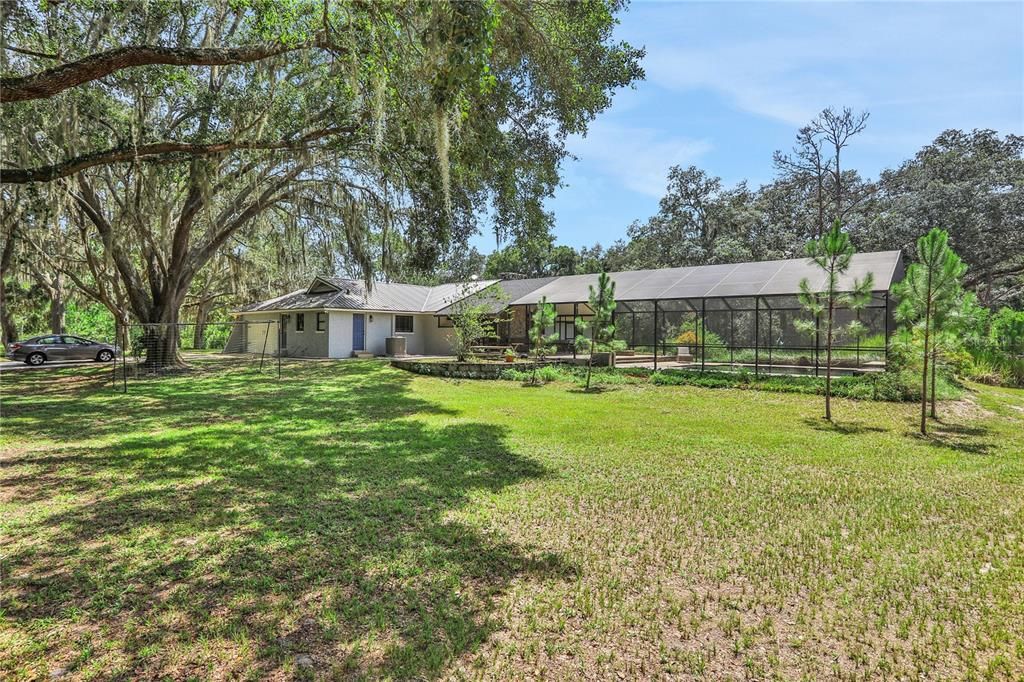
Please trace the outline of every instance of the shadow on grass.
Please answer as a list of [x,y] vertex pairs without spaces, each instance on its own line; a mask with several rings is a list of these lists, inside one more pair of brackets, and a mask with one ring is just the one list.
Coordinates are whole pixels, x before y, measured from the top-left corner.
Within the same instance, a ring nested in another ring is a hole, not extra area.
[[[457,517],[472,497],[545,475],[540,465],[509,450],[502,427],[476,423],[426,424],[417,417],[449,413],[408,393],[410,376],[373,362],[299,368],[291,379],[279,384],[239,375],[154,381],[129,396],[79,398],[60,393],[20,398],[5,406],[7,435],[15,439],[47,438],[65,442],[65,447],[12,452],[0,473],[7,502],[38,505],[39,510],[9,524],[5,618],[26,631],[44,626],[63,633],[70,612],[96,636],[119,642],[115,668],[101,668],[106,676],[177,677],[212,668],[222,676],[288,670],[298,652],[311,655],[317,673],[402,678],[435,677],[455,658],[478,647],[500,623],[491,604],[517,575],[565,578],[573,572],[555,556],[539,555]],[[49,652],[72,671],[89,663],[59,650]],[[101,641],[92,640],[86,650],[105,651]],[[222,651],[235,645],[244,653],[230,656]]]
[[939,420],[929,419],[929,432],[927,436],[916,435],[935,447],[940,447],[974,455],[990,455],[997,445],[990,440],[991,435],[990,430],[984,426],[948,423]]
[[871,433],[886,433],[887,429],[880,427],[872,426],[860,421],[846,421],[834,419],[830,422],[823,417],[810,418],[812,417],[805,417],[802,421],[806,425],[813,429],[823,432],[835,433],[845,435],[851,435]]
[[621,390],[621,385],[598,385],[592,385],[589,389],[584,386],[577,386],[568,390],[569,393],[586,394],[598,394],[620,390]]

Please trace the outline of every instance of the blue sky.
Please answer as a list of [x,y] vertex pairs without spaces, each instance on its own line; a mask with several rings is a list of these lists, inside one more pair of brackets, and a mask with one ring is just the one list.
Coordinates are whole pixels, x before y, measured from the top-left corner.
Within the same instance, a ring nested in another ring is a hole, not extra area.
[[[870,110],[869,128],[852,145],[846,162],[870,177],[906,159],[946,128],[992,128],[1004,133],[1024,133],[1024,2],[870,2],[633,2],[617,30],[618,37],[646,48],[646,80],[617,94],[612,107],[597,118],[586,137],[570,139],[569,149],[578,159],[564,164],[564,185],[547,207],[554,212],[557,241],[577,247],[599,242],[605,245],[625,236],[628,223],[655,213],[670,165],[696,165],[732,184],[746,178],[755,186],[772,178],[772,151],[790,148],[797,129],[827,105]],[[493,249],[493,236],[483,235],[474,242],[484,252]]]

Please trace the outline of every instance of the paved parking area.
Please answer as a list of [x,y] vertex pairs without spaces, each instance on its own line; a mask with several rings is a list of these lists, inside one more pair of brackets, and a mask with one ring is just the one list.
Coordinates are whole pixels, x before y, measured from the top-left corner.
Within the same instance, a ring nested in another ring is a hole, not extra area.
[[32,366],[20,361],[4,360],[0,362],[0,373],[11,371],[43,371],[67,367],[84,366],[90,366],[100,364],[91,360],[75,361],[60,361],[48,362],[38,366]]

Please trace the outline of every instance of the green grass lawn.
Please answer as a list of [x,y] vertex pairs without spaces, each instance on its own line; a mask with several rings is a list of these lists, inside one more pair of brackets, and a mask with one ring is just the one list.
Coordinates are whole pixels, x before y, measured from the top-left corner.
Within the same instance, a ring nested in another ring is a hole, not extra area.
[[627,384],[589,395],[566,383],[531,389],[512,382],[458,382],[410,375],[376,362],[289,363],[281,381],[245,370],[132,382],[128,396],[103,389],[100,371],[12,372],[2,376],[3,428],[0,438],[0,678],[153,678],[562,678],[929,678],[1022,679],[1024,669],[1024,391],[973,386],[964,400],[941,405],[945,416],[929,438],[916,437],[916,405],[837,400],[835,427],[821,421],[821,397],[729,389]]

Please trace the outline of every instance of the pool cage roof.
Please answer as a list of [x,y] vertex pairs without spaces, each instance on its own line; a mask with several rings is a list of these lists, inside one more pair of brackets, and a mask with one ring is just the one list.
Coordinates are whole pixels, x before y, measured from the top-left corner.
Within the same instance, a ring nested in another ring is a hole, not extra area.
[[[608,273],[616,285],[616,301],[638,301],[775,296],[798,295],[801,280],[807,279],[813,291],[818,290],[824,283],[825,275],[809,258],[617,272]],[[854,279],[861,280],[870,272],[874,279],[873,292],[886,292],[903,277],[901,251],[885,251],[854,254],[849,270],[840,277],[839,290],[852,290]],[[508,305],[533,305],[545,296],[550,303],[585,303],[589,297],[589,287],[597,285],[598,274],[557,277],[546,281],[537,281],[539,286],[508,301]],[[499,286],[512,283],[502,282]]]
[[[608,273],[616,286],[616,337],[630,348],[649,355],[634,355],[634,361],[652,362],[655,371],[667,361],[682,367],[748,367],[755,371],[812,371],[817,375],[822,364],[822,336],[820,330],[809,339],[794,321],[809,317],[798,301],[801,280],[807,279],[812,290],[821,291],[826,275],[811,259],[798,259],[630,271]],[[841,332],[832,347],[833,366],[842,361],[857,371],[888,359],[888,344],[876,337],[888,339],[892,328],[890,287],[903,278],[904,268],[900,250],[856,254],[839,280],[839,291],[852,291],[855,281],[873,275],[872,300],[862,309],[836,309],[836,324],[858,320],[864,333],[853,335]],[[576,318],[592,315],[588,305],[590,287],[596,287],[599,274],[499,281],[465,299],[474,305],[485,304],[493,314],[507,307],[525,308],[527,316],[542,298],[559,306],[555,324],[561,346],[570,345],[575,358]],[[518,316],[519,324],[506,321],[499,337],[503,343],[525,338],[524,318]],[[438,318],[458,312],[454,303],[436,312]],[[861,337],[870,335],[872,340],[862,343]]]

